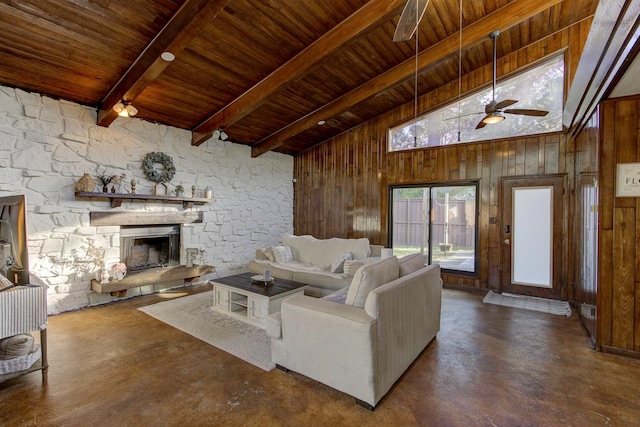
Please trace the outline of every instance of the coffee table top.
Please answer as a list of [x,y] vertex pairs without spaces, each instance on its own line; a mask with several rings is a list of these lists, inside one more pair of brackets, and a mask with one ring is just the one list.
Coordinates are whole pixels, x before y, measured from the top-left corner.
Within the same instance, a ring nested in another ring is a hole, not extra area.
[[252,283],[251,278],[256,273],[249,273],[251,272],[228,276],[211,280],[213,282],[243,290],[256,294],[268,297],[271,297],[308,286],[305,284],[284,279],[274,278],[274,284],[267,286],[257,283]]

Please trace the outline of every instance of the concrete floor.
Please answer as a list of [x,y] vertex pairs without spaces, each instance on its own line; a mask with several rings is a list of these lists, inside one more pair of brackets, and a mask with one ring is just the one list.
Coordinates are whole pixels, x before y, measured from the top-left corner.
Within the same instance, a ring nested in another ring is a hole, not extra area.
[[[268,373],[144,314],[135,308],[162,301],[162,295],[150,295],[51,317],[49,323],[49,383],[43,386],[39,372],[0,383],[0,426],[172,426],[249,425],[272,426],[385,426],[389,425],[406,426],[623,426],[640,425],[640,362],[592,351],[587,334],[575,314],[571,318],[483,304],[481,294],[444,290],[441,332],[371,413],[356,404],[351,397],[295,373],[285,373],[275,369]],[[210,290],[202,285],[183,290],[190,293]]]

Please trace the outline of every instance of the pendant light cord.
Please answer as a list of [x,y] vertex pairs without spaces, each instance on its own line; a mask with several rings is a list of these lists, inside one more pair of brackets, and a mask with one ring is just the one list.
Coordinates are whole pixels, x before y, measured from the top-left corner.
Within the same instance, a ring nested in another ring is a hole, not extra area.
[[416,3],[416,11],[415,9],[416,17],[415,47],[415,65],[414,88],[414,148],[417,148],[417,123],[418,101],[418,65],[419,43],[419,22],[417,21],[419,8],[417,0]]
[[462,84],[461,80],[462,74],[462,39],[463,19],[462,4],[462,0],[460,0],[459,3],[459,51],[458,72],[459,76],[458,77],[458,142],[461,142],[461,88]]

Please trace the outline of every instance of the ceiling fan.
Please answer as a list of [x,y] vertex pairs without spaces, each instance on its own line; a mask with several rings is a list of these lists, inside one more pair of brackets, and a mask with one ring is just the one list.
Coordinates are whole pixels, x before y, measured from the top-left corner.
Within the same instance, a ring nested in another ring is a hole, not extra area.
[[[496,39],[500,33],[498,29],[488,35],[493,40],[493,69],[492,92],[492,101],[485,106],[485,117],[480,121],[476,127],[477,130],[484,127],[488,124],[495,124],[505,119],[504,113],[517,115],[536,116],[545,116],[549,113],[548,111],[532,109],[504,109],[518,102],[517,100],[509,100],[509,99],[498,102],[497,103],[495,98],[496,80],[496,65],[497,61],[496,46]],[[473,113],[474,114],[481,114],[483,112]]]
[[415,32],[420,21],[425,13],[429,0],[408,0],[404,8],[399,20],[394,34],[393,41],[397,42],[409,40]]

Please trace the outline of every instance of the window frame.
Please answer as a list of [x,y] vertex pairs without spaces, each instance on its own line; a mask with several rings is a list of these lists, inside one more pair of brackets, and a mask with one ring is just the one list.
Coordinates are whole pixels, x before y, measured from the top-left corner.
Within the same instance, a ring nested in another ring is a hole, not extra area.
[[393,212],[394,190],[409,188],[429,188],[429,206],[427,215],[428,219],[428,239],[427,243],[428,253],[425,254],[427,265],[431,265],[433,261],[432,245],[433,231],[432,211],[433,207],[433,189],[445,187],[475,187],[475,215],[474,213],[475,226],[473,238],[474,240],[474,266],[473,271],[459,270],[441,267],[443,273],[468,277],[477,278],[480,276],[479,267],[479,253],[480,249],[479,234],[480,202],[480,184],[479,180],[474,180],[470,181],[463,181],[431,182],[408,184],[393,184],[388,186],[388,198],[389,202],[387,211],[388,225],[388,242],[387,247],[393,248],[393,225],[394,221]]
[[[396,149],[392,149],[392,143],[394,131],[412,126],[422,120],[427,116],[452,107],[459,102],[458,98],[438,104],[431,109],[387,128],[387,135],[386,147],[387,153],[398,153],[421,149],[428,149],[452,146],[463,144],[481,143],[487,141],[499,139],[526,137],[532,135],[551,134],[566,131],[562,122],[562,116],[564,112],[564,104],[566,96],[566,88],[567,72],[566,56],[564,51],[557,52],[557,51],[520,69],[502,76],[497,82],[496,93],[511,80],[517,78],[523,74],[534,71],[538,68],[555,60],[560,60],[562,64],[562,90],[560,102],[561,106],[560,115],[560,129],[552,130],[544,132],[530,133],[519,135],[501,135],[497,134],[487,139],[472,140],[468,141],[462,140],[453,143],[437,145],[420,145],[407,148]],[[461,100],[468,99],[472,97],[476,97],[488,89],[490,85],[486,84],[472,90],[467,93],[462,95]],[[527,107],[518,105],[512,108],[526,108]],[[500,95],[496,94],[496,97],[500,100]],[[465,112],[461,117],[468,116]],[[418,139],[414,134],[414,141]],[[478,120],[483,116],[478,115]]]

